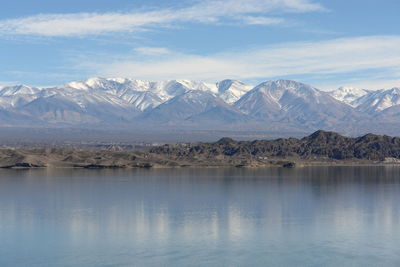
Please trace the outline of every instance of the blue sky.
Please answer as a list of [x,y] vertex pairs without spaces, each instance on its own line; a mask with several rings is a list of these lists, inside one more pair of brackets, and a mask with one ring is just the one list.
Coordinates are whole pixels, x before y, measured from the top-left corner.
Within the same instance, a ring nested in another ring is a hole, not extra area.
[[127,77],[152,80],[175,79],[192,79],[213,82],[223,79],[232,78],[255,84],[262,81],[282,78],[299,80],[323,89],[333,89],[340,86],[350,86],[374,89],[400,86],[400,29],[398,20],[399,0],[320,0],[190,0],[178,1],[142,0],[138,1],[110,0],[78,0],[61,1],[39,0],[15,0],[3,3],[0,12],[0,84],[27,84],[41,86],[62,84],[74,80],[82,80],[92,76],[111,77]]

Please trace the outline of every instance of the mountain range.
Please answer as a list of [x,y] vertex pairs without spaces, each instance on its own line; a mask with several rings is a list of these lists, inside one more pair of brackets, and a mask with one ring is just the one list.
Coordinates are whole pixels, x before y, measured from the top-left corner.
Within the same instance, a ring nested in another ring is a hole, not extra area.
[[333,130],[348,134],[358,134],[368,132],[391,134],[397,134],[400,129],[400,88],[384,89],[376,91],[342,87],[336,90],[327,92],[299,82],[288,80],[267,81],[254,86],[235,80],[224,80],[214,84],[185,80],[175,80],[155,82],[122,78],[91,78],[84,81],[73,82],[60,86],[42,88],[23,85],[0,87],[0,126],[60,126],[147,129],[159,129],[172,128],[177,129],[228,130],[256,130],[282,132],[298,131],[309,132],[319,129]]

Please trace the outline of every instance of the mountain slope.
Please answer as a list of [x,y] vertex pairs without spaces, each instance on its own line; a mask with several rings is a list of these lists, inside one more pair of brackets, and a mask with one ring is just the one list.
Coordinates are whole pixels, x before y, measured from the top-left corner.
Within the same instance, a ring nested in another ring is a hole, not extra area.
[[361,89],[350,87],[341,87],[336,90],[328,92],[332,97],[340,101],[348,104],[354,107],[357,106],[356,100],[357,100],[361,97],[370,93],[371,91],[365,89]]
[[391,88],[393,89],[373,91],[365,95],[354,101],[355,105],[359,111],[371,114],[377,113],[389,108],[400,104],[400,88]]
[[266,130],[275,132],[292,130],[304,132],[321,128],[359,134],[376,129],[382,133],[388,130],[392,133],[399,129],[400,113],[400,88],[394,88],[389,90],[371,91],[348,88],[341,88],[332,92],[325,92],[308,85],[288,80],[266,81],[254,87],[236,80],[224,80],[215,84],[185,80],[149,81],[121,78],[91,78],[84,81],[71,82],[61,86],[42,88],[26,86],[9,86],[0,88],[0,125],[10,125],[19,126],[37,124],[50,126],[59,125],[90,126],[94,125],[115,128],[116,125],[123,127],[153,127],[176,126],[177,130],[181,126],[208,129]]
[[144,113],[143,115],[139,117],[140,120],[151,121],[167,122],[172,121],[177,121],[184,120],[192,116],[209,110],[215,107],[220,107],[229,108],[229,105],[221,99],[214,95],[209,92],[196,90],[193,90],[177,96],[149,111]]
[[217,83],[216,85],[218,89],[218,91],[217,95],[226,102],[226,103],[231,104],[235,102],[240,99],[243,95],[253,88],[253,86],[244,84],[245,83],[236,80],[232,80],[228,79]]
[[226,105],[218,105],[203,112],[193,115],[185,120],[204,125],[208,125],[212,124],[214,126],[221,126],[221,124],[226,124],[245,123],[251,121],[252,118],[242,112],[234,107]]
[[352,121],[357,119],[362,116],[351,107],[333,98],[327,93],[307,85],[293,81],[284,80],[266,82],[259,85],[247,93],[239,100],[235,103],[235,107],[241,110],[245,113],[264,120],[269,121],[293,123],[300,125],[312,127],[328,127],[332,126],[336,123],[340,123],[344,121]]
[[3,108],[17,108],[32,101],[36,99],[41,90],[39,88],[22,85],[17,85],[19,86],[13,86],[3,87],[0,91],[0,107]]

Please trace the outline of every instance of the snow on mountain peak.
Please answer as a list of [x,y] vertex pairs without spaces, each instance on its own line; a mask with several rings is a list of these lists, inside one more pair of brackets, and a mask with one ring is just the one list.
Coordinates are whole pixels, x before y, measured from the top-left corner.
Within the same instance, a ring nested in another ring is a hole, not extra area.
[[378,91],[377,94],[378,97],[374,100],[373,104],[377,110],[381,111],[393,106],[398,105],[400,104],[400,88],[394,88],[390,89],[381,91]]
[[0,96],[4,96],[23,95],[31,95],[35,94],[41,90],[41,89],[24,85],[19,85],[15,86],[9,86],[3,87],[0,91]]
[[299,97],[306,98],[314,99],[320,95],[320,91],[308,85],[298,82],[290,80],[278,80],[276,81],[270,81],[264,82],[255,87],[255,89],[260,91],[267,95],[273,99],[277,102],[279,102],[286,92],[290,92],[290,93]]
[[227,79],[216,83],[216,86],[218,90],[218,96],[228,103],[231,104],[235,102],[241,98],[242,96],[253,88],[253,86],[244,84],[243,82],[236,80]]
[[394,88],[390,89],[385,89],[374,91],[370,91],[365,95],[358,98],[352,102],[353,106],[354,106],[359,110],[363,112],[371,114],[375,112],[379,112],[400,104],[400,88]]
[[91,90],[99,90],[106,91],[109,93],[119,95],[129,91],[147,91],[156,94],[161,100],[165,101],[191,90],[194,90],[210,92],[220,97],[228,103],[232,103],[239,99],[243,95],[253,87],[234,80],[226,80],[216,84],[182,79],[153,82],[149,81],[123,78],[104,78],[94,77],[83,81],[70,82],[65,86],[72,89],[88,91]]
[[328,92],[331,96],[338,100],[346,103],[354,107],[357,105],[356,100],[365,95],[371,92],[365,89],[360,89],[352,87],[341,87],[336,90]]
[[233,86],[240,86],[245,84],[241,82],[236,80],[228,79],[226,79],[216,83],[217,89],[218,87],[218,92],[221,93],[225,92],[225,91],[230,89]]
[[114,78],[107,78],[107,81],[110,81],[122,84],[124,84],[130,81],[131,81],[131,79],[125,78],[116,77]]
[[400,93],[400,88],[398,87],[394,87],[396,88],[389,89],[388,92],[393,95],[399,95]]
[[83,90],[88,90],[89,88],[87,84],[86,85],[85,81],[73,81],[75,82],[70,82],[65,85],[67,86],[74,89]]
[[44,122],[68,122],[69,118],[73,118],[73,122],[82,123],[94,121],[123,120],[132,121],[142,115],[143,123],[162,116],[163,121],[186,119],[189,115],[192,121],[200,117],[205,121],[226,116],[244,116],[245,121],[255,119],[254,123],[261,121],[285,123],[300,123],[297,125],[320,125],[324,126],[347,120],[351,117],[358,118],[360,112],[383,117],[388,114],[393,117],[398,116],[400,108],[400,88],[394,88],[387,90],[371,91],[348,87],[343,87],[331,92],[324,92],[305,84],[290,80],[265,81],[254,87],[237,80],[227,79],[214,84],[210,83],[181,79],[177,80],[151,81],[126,78],[106,78],[94,77],[86,80],[71,82],[65,85],[45,88],[39,88],[21,85],[0,88],[0,108],[8,112],[26,116],[32,113],[31,120],[40,120]]
[[30,102],[37,98],[42,89],[34,87],[32,87],[24,85],[19,85],[15,86],[8,86],[1,88],[0,93],[0,107],[3,108],[12,108],[20,106]]
[[93,77],[95,78],[90,78],[85,81],[85,84],[91,87],[96,87],[103,86],[107,81],[106,79],[97,77]]

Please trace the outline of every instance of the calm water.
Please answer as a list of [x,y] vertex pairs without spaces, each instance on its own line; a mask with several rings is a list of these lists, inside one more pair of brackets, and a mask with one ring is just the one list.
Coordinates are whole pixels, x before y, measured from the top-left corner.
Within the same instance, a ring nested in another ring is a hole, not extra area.
[[0,171],[0,266],[348,266],[400,266],[400,167],[311,167],[295,169],[283,169],[277,168],[256,170],[232,169],[132,170],[128,171],[64,170]]

